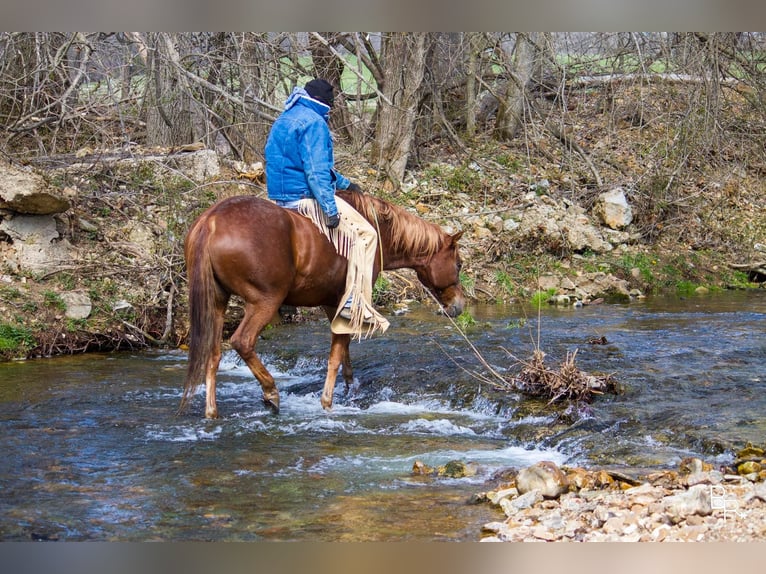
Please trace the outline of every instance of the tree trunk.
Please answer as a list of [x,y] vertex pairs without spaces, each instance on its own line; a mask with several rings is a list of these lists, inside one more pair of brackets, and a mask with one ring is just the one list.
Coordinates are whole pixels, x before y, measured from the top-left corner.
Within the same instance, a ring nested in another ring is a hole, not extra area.
[[152,33],[148,44],[150,48],[149,75],[147,86],[146,103],[147,144],[151,146],[175,146],[193,143],[202,139],[205,131],[201,110],[194,100],[186,78],[177,72],[173,63],[180,64],[180,56],[174,44],[177,39],[176,34],[164,33]]
[[526,87],[534,72],[537,53],[537,49],[535,45],[533,35],[519,33],[516,37],[516,41],[510,61],[506,66],[506,70],[510,77],[504,94],[500,97],[494,134],[497,139],[506,140],[512,140],[523,124],[526,93]]
[[466,34],[467,51],[467,66],[465,92],[465,106],[464,110],[466,129],[466,135],[471,138],[475,135],[477,127],[477,92],[478,94],[477,80],[480,70],[480,53],[483,48],[484,43],[483,38],[483,33],[472,32]]
[[392,33],[384,36],[382,50],[384,74],[383,97],[380,101],[375,140],[373,145],[372,158],[386,178],[386,184],[393,189],[400,189],[415,135],[416,119],[424,76],[429,37],[427,33]]
[[354,137],[351,129],[352,123],[343,93],[343,87],[341,83],[341,79],[345,66],[344,62],[334,54],[330,47],[335,41],[335,33],[319,33],[320,37],[326,39],[326,44],[314,35],[309,36],[309,46],[312,56],[316,77],[325,79],[333,86],[335,93],[335,101],[330,116],[331,125],[339,136],[348,142],[353,141]]

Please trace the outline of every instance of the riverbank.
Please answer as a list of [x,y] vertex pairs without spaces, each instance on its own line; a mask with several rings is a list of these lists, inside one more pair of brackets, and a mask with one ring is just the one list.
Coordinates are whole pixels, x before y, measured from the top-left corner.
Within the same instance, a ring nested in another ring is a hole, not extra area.
[[[733,468],[718,470],[699,459],[690,459],[682,462],[678,470],[655,471],[633,477],[607,470],[587,470],[580,468],[558,468],[552,463],[538,464],[522,470],[514,480],[499,485],[498,489],[479,494],[478,500],[497,506],[505,512],[506,520],[487,523],[482,528],[482,542],[745,542],[766,540],[766,471],[738,475]],[[518,480],[534,474],[530,485],[530,479]],[[764,451],[757,449],[761,458]]]
[[[184,344],[188,333],[182,241],[193,218],[213,202],[235,194],[265,194],[258,166],[239,166],[202,150],[164,167],[151,153],[144,163],[132,155],[129,163],[104,165],[101,157],[40,176],[26,170],[6,168],[0,175],[11,181],[25,180],[32,193],[15,195],[3,212],[0,249],[6,262],[0,277],[0,358],[7,359],[158,346],[177,347]],[[548,183],[541,187],[539,170],[530,165],[528,174],[502,173],[478,163],[469,169],[445,163],[412,171],[402,190],[393,194],[376,183],[375,171],[342,155],[341,166],[369,193],[377,194],[452,232],[463,231],[460,247],[463,264],[461,282],[470,302],[547,302],[559,305],[575,305],[597,299],[624,301],[650,293],[673,292],[683,296],[724,289],[748,289],[762,287],[764,276],[757,271],[765,232],[759,227],[766,219],[766,205],[752,201],[727,205],[731,225],[748,220],[737,242],[730,240],[735,230],[697,227],[680,237],[671,231],[651,238],[632,225],[621,231],[611,229],[569,193]],[[376,303],[381,306],[393,306],[402,299],[429,299],[412,271],[384,272],[375,287]],[[504,190],[492,196],[467,193],[473,185]],[[242,310],[233,302],[226,334],[234,329]],[[177,176],[179,165],[187,165],[188,175]],[[469,173],[468,183],[452,190]],[[53,213],[40,215],[41,205]]]

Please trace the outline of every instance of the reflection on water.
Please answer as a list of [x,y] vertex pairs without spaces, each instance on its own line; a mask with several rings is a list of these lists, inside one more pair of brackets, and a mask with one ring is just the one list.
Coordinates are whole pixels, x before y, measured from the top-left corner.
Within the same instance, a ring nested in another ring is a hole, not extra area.
[[[540,345],[553,363],[575,349],[581,369],[613,373],[625,387],[624,395],[602,397],[590,405],[566,412],[488,388],[465,371],[481,370],[469,348],[447,320],[422,307],[392,321],[392,327],[384,337],[351,345],[357,380],[348,395],[340,384],[332,414],[322,411],[319,400],[329,336],[325,324],[284,326],[270,333],[258,348],[275,376],[282,396],[281,415],[273,416],[263,405],[258,385],[233,355],[226,354],[219,376],[220,421],[203,420],[203,394],[196,395],[190,414],[176,417],[186,359],[182,352],[100,355],[0,364],[0,422],[4,454],[0,464],[0,540],[477,540],[482,523],[499,518],[496,509],[466,503],[498,470],[550,459],[560,464],[669,466],[690,455],[724,461],[747,440],[763,445],[766,435],[766,372],[766,297],[764,293],[729,293],[688,299],[649,299],[629,304],[545,310],[539,320],[517,307],[483,306],[471,309],[478,323],[467,335],[496,369],[506,369]],[[454,459],[478,463],[479,475],[461,479],[423,479],[410,473],[416,459],[434,467]],[[587,345],[588,338],[606,336],[607,345]]]

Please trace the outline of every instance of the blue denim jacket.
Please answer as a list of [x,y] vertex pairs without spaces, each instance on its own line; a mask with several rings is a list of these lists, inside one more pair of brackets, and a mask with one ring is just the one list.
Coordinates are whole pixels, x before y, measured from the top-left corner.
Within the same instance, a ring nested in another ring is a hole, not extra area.
[[269,198],[281,202],[290,202],[305,198],[315,198],[326,215],[331,216],[338,213],[334,195],[336,189],[346,189],[352,182],[334,169],[333,145],[328,125],[329,106],[310,97],[302,87],[296,87],[285,103],[285,110],[273,124],[265,147],[266,175]]

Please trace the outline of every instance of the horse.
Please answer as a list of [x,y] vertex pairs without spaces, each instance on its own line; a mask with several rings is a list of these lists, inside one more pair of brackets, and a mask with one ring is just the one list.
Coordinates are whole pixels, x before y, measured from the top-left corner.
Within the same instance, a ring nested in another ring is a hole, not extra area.
[[[188,363],[179,413],[183,412],[203,379],[206,387],[205,418],[217,418],[216,375],[220,361],[225,311],[231,296],[236,295],[244,301],[244,316],[230,338],[230,344],[248,366],[262,388],[264,404],[279,413],[279,394],[274,379],[254,351],[258,337],[282,305],[301,307],[322,307],[331,320],[345,289],[347,259],[339,255],[330,241],[309,218],[253,194],[226,198],[206,209],[191,225],[183,243],[188,286],[189,326]],[[445,315],[456,316],[462,312],[465,301],[460,281],[461,260],[457,243],[463,231],[451,234],[394,204],[368,194],[338,191],[337,195],[347,201],[375,227],[379,234],[373,283],[381,270],[413,268],[419,280],[438,300]],[[324,410],[331,410],[336,379],[340,365],[347,388],[354,382],[349,352],[350,335],[332,333],[326,377],[320,401]]]

